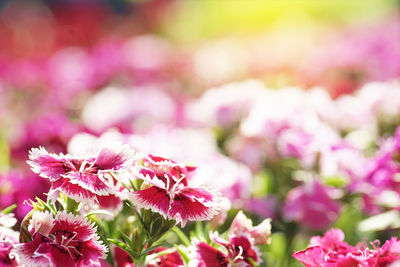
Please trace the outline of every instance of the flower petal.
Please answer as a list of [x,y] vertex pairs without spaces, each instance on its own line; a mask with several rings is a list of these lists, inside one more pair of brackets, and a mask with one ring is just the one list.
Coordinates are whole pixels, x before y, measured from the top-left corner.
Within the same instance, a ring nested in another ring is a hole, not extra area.
[[112,191],[111,187],[106,184],[99,178],[98,174],[95,174],[83,172],[75,172],[67,175],[66,177],[68,177],[70,183],[75,184],[83,188],[84,189],[88,190],[97,195],[106,196],[104,195],[108,195],[113,192]]
[[121,169],[124,165],[126,165],[133,156],[134,152],[129,146],[125,145],[124,146],[118,145],[120,146],[113,147],[109,146],[109,147],[102,148],[98,155],[96,159],[96,166],[100,168],[102,170],[113,170],[113,171]]
[[32,148],[29,153],[29,159],[31,159],[26,162],[31,166],[33,172],[34,172],[45,178],[48,178],[53,181],[53,180],[60,179],[62,175],[73,168],[73,165],[70,164],[67,159],[55,154],[49,153],[42,147],[39,148]]
[[130,195],[130,199],[133,203],[135,205],[139,208],[145,208],[150,209],[155,212],[162,214],[166,218],[168,213],[170,202],[170,197],[167,191],[163,189],[154,186],[143,190],[132,192]]
[[208,220],[218,213],[219,209],[218,204],[217,206],[216,196],[204,189],[200,188],[195,188],[185,187],[177,190],[174,195],[168,215],[171,219],[175,219],[177,222],[181,222],[182,226],[184,226],[188,220]]

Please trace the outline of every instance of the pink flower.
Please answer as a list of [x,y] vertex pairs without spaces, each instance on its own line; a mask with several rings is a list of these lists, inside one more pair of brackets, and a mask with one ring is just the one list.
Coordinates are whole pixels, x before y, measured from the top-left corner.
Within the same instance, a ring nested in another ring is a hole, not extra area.
[[380,267],[389,265],[400,259],[400,241],[395,237],[385,242],[383,246],[379,248],[379,242],[375,241],[374,249],[370,249],[360,245],[353,247],[344,242],[344,233],[339,229],[330,229],[323,237],[315,236],[311,238],[309,246],[306,250],[293,253],[293,257],[308,267],[323,267],[346,266]]
[[75,200],[90,203],[98,201],[97,197],[106,196],[111,196],[114,192],[114,180],[108,181],[105,174],[117,171],[123,168],[129,161],[132,155],[132,151],[127,147],[118,147],[116,148],[106,147],[101,149],[97,155],[90,155],[87,157],[80,157],[68,155],[58,155],[49,153],[43,148],[34,148],[30,151],[30,155],[28,163],[31,165],[33,171],[43,177],[49,179],[52,183],[52,187],[49,194],[51,198],[56,198],[60,192]]
[[75,216],[70,213],[62,212],[58,213],[54,220],[50,213],[44,213],[35,211],[31,219],[33,241],[17,245],[14,251],[19,258],[20,264],[28,266],[100,266],[100,260],[106,257],[107,248],[102,243],[96,233],[96,229],[87,219],[80,216]]
[[208,220],[218,213],[218,207],[219,197],[215,194],[203,188],[197,187],[196,188],[188,186],[188,182],[187,178],[195,168],[190,166],[181,165],[169,159],[149,155],[143,159],[143,167],[139,168],[136,178],[141,179],[148,183],[150,187],[137,191],[131,193],[130,198],[135,205],[139,208],[146,208],[159,213],[166,218],[175,220],[183,226],[190,220]]
[[340,204],[329,197],[328,189],[315,179],[311,182],[305,183],[304,185],[294,188],[288,194],[283,209],[284,217],[290,220],[293,220],[304,225],[309,228],[314,229],[323,229],[337,219],[340,211]]
[[271,226],[270,219],[266,219],[261,223],[257,226],[253,227],[251,220],[246,217],[242,211],[239,211],[234,219],[231,224],[228,234],[235,236],[245,233],[249,233],[254,240],[255,244],[265,244],[269,243],[269,239],[271,234]]
[[262,262],[258,248],[254,246],[252,238],[247,235],[240,235],[236,236],[233,236],[227,241],[213,237],[212,240],[221,246],[221,251],[215,248],[203,241],[194,240],[194,244],[193,255],[191,255],[191,260],[188,266],[205,267],[217,267],[240,266],[253,266],[251,260],[258,264]]
[[252,198],[246,201],[244,208],[245,210],[254,214],[260,217],[267,217],[272,219],[276,218],[277,214],[278,202],[277,198],[273,195],[267,195],[267,196],[260,198]]

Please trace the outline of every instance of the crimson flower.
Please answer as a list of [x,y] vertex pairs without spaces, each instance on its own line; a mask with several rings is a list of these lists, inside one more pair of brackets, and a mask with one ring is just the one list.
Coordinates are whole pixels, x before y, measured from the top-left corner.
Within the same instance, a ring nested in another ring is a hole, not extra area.
[[98,197],[111,196],[114,192],[114,182],[109,179],[105,174],[119,170],[127,164],[133,153],[127,146],[121,147],[103,147],[97,155],[91,155],[83,157],[59,154],[59,155],[48,153],[43,147],[39,148],[35,148],[31,149],[28,163],[34,172],[45,178],[47,178],[53,183],[48,196],[55,200],[60,192],[77,201],[88,203],[98,202]]
[[14,251],[20,261],[19,264],[27,266],[66,266],[70,267],[77,266],[81,267],[86,266],[100,266],[100,260],[106,258],[107,249],[102,243],[96,233],[96,228],[87,219],[80,216],[75,216],[71,213],[62,212],[58,213],[54,220],[50,212],[41,212],[35,211],[30,222],[32,228],[31,233],[33,238],[31,242],[16,245]]
[[231,236],[229,242],[213,236],[212,240],[221,246],[222,250],[215,248],[203,241],[194,240],[194,248],[191,256],[192,260],[190,261],[189,266],[198,267],[217,267],[240,266],[240,267],[253,266],[253,262],[259,264],[262,262],[258,248],[254,246],[254,240],[247,234],[241,234],[243,235]]
[[208,220],[218,213],[219,207],[219,196],[216,194],[204,188],[196,188],[188,186],[188,175],[191,175],[195,168],[190,166],[181,165],[171,160],[166,158],[149,155],[142,159],[142,165],[137,171],[136,178],[146,181],[145,186],[140,190],[131,193],[130,198],[133,203],[139,208],[145,208],[161,214],[166,218],[175,220],[183,226],[189,221],[194,221]]

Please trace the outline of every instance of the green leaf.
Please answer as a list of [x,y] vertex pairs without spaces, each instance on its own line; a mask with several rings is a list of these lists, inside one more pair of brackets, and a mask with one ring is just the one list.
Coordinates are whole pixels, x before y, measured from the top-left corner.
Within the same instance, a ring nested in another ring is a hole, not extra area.
[[119,231],[121,236],[121,237],[125,243],[126,243],[131,247],[133,247],[132,244],[131,238],[127,235],[121,231]]
[[133,252],[128,245],[127,245],[123,242],[115,239],[107,238],[108,241],[116,245],[127,252],[133,257],[134,257],[134,253]]

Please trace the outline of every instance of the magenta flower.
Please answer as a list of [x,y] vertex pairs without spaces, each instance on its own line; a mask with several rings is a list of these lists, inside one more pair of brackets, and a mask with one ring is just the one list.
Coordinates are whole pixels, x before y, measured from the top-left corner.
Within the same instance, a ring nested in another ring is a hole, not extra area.
[[130,198],[135,205],[139,208],[146,208],[159,213],[166,218],[175,220],[183,226],[189,221],[198,220],[208,220],[218,213],[219,207],[219,197],[210,191],[199,187],[196,188],[188,186],[188,182],[187,178],[195,168],[194,167],[181,165],[169,159],[149,155],[143,159],[143,167],[139,168],[136,178],[144,180],[150,187],[137,191],[131,193]]
[[400,259],[400,241],[395,237],[385,242],[383,246],[379,248],[378,241],[374,241],[374,249],[370,249],[362,245],[359,245],[354,247],[344,242],[344,233],[339,229],[330,229],[323,237],[315,236],[311,238],[309,246],[306,250],[293,253],[293,257],[308,267],[322,267],[345,266],[352,266],[375,267],[388,266],[392,263]]
[[102,243],[96,233],[96,228],[85,218],[64,212],[58,213],[54,220],[50,213],[35,211],[30,222],[32,227],[31,233],[33,238],[31,242],[16,245],[14,252],[18,257],[21,264],[27,266],[100,266],[100,260],[106,257],[107,248]]
[[33,171],[43,177],[49,179],[52,183],[52,187],[50,190],[49,195],[52,199],[56,198],[60,192],[77,201],[89,203],[98,202],[97,197],[113,195],[114,191],[114,181],[105,175],[105,174],[120,170],[127,164],[132,156],[132,152],[129,148],[125,147],[112,148],[108,147],[102,148],[97,155],[91,155],[87,157],[78,157],[62,154],[58,155],[49,153],[43,148],[33,148],[30,152],[29,163]]
[[229,240],[229,242],[213,236],[212,240],[221,246],[221,250],[215,248],[203,241],[194,240],[194,248],[192,252],[191,259],[189,266],[204,267],[217,267],[240,266],[253,266],[252,261],[259,265],[262,262],[258,248],[254,246],[253,239],[248,235],[240,235],[236,236],[232,236]]
[[284,217],[290,220],[294,220],[311,229],[322,229],[328,226],[338,218],[340,210],[340,204],[332,199],[331,198],[328,193],[328,188],[324,187],[321,183],[314,179],[313,181],[292,189],[288,194],[283,209]]

